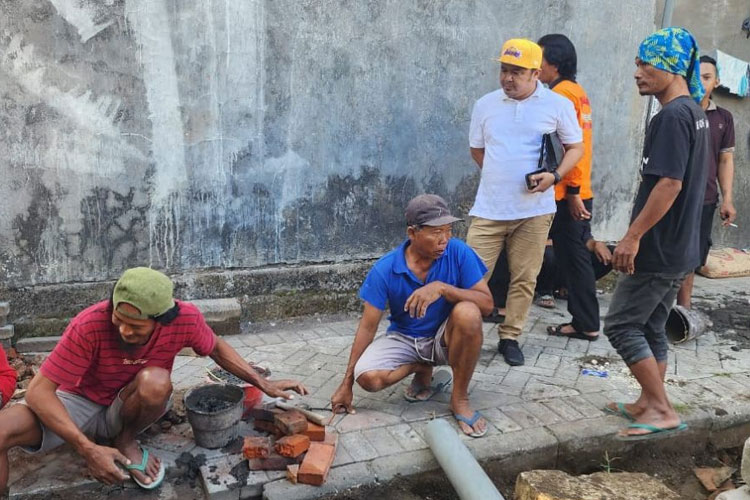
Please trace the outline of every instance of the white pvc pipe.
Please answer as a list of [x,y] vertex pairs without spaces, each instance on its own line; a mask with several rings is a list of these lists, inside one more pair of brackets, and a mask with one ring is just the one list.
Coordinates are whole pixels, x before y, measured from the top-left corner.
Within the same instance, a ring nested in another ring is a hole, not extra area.
[[435,419],[428,423],[426,430],[426,441],[461,500],[505,500],[466,446],[462,443],[455,430],[443,419]]

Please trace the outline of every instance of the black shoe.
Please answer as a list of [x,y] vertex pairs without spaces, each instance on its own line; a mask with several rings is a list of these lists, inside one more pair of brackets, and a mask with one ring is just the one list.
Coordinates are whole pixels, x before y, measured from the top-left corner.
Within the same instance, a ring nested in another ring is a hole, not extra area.
[[508,365],[515,366],[519,366],[524,365],[525,361],[524,356],[519,346],[517,341],[510,339],[501,339],[498,344],[498,352],[503,355],[505,361]]
[[490,315],[483,317],[483,321],[489,323],[495,323],[499,324],[504,322],[505,318],[505,315],[499,314],[499,311],[497,307],[494,307]]

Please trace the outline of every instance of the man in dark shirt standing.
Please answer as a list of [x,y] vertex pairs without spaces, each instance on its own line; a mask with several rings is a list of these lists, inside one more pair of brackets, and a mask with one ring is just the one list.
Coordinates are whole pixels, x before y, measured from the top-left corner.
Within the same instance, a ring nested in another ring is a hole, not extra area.
[[[715,59],[703,55],[700,59],[700,77],[706,93],[700,105],[708,117],[710,136],[710,150],[707,160],[707,181],[701,216],[700,233],[700,266],[705,265],[712,242],[711,237],[714,216],[718,201],[717,179],[722,201],[720,211],[723,226],[727,226],[735,220],[736,212],[733,202],[732,189],[734,170],[733,156],[735,143],[735,134],[732,114],[727,110],[716,105],[710,98],[713,90],[719,83],[718,71]],[[694,273],[690,273],[685,278],[678,294],[677,303],[690,310]]]
[[699,49],[692,35],[683,28],[665,28],[647,37],[639,47],[634,78],[641,95],[654,95],[663,108],[651,121],[646,132],[641,170],[641,181],[635,201],[629,228],[614,251],[613,266],[624,274],[618,282],[605,322],[604,333],[622,357],[641,386],[641,395],[635,403],[612,402],[605,408],[634,422],[618,433],[617,438],[623,440],[642,440],[673,433],[686,428],[670,403],[663,382],[667,366],[667,341],[665,323],[683,278],[700,262],[699,243],[700,214],[705,190],[709,133],[706,115],[698,104],[705,94],[699,78]]

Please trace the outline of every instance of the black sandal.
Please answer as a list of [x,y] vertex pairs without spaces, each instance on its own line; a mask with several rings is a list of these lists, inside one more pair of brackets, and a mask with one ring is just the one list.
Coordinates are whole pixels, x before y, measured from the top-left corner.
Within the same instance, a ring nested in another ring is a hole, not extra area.
[[567,323],[554,326],[547,326],[547,333],[551,336],[566,337],[584,340],[592,342],[598,340],[599,336],[598,334],[594,336],[586,335],[584,332],[576,330],[570,333],[563,333],[562,329],[567,326],[573,327],[571,323]]
[[492,311],[490,315],[483,317],[483,321],[490,323],[495,323],[499,324],[504,322],[506,316],[499,313],[499,310],[496,306]]

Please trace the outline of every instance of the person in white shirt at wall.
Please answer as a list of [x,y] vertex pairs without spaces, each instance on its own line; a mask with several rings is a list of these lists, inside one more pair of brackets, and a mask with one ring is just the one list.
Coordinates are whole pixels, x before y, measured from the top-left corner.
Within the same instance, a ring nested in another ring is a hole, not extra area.
[[[486,280],[490,277],[500,251],[506,249],[510,273],[510,284],[507,297],[505,321],[498,328],[500,340],[497,348],[509,365],[523,365],[524,357],[518,343],[532,302],[537,275],[541,267],[547,238],[556,209],[553,185],[566,175],[582,157],[584,149],[582,133],[573,104],[567,99],[545,88],[539,81],[542,50],[536,43],[525,39],[510,39],[503,45],[500,56],[500,88],[480,98],[473,108],[469,138],[471,155],[481,170],[481,180],[470,214],[473,218],[467,236],[467,242],[483,260],[488,269]],[[561,161],[555,172],[541,172],[530,176],[531,188],[527,186],[526,175],[537,170],[544,135],[555,133],[566,148]]]

